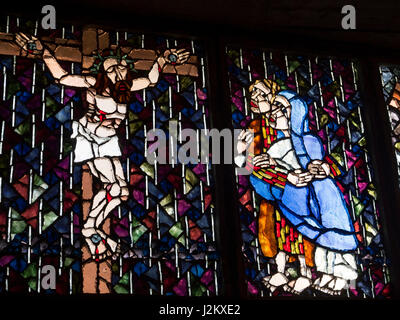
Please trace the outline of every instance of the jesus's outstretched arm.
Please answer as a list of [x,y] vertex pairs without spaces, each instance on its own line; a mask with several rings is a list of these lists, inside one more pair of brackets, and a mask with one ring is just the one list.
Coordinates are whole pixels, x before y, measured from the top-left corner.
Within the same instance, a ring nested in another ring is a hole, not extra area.
[[94,85],[96,81],[95,77],[90,76],[69,74],[59,63],[52,53],[49,49],[45,48],[39,39],[35,37],[26,35],[23,33],[18,33],[15,38],[16,42],[21,48],[25,50],[29,53],[41,56],[44,62],[52,75],[58,83],[68,86],[84,88],[88,88]]
[[147,76],[148,77],[143,77],[137,78],[132,81],[131,91],[136,91],[144,89],[158,82],[160,72],[164,68],[165,64],[182,64],[187,61],[190,54],[183,49],[170,49],[165,51],[162,55],[159,56],[151,68]]

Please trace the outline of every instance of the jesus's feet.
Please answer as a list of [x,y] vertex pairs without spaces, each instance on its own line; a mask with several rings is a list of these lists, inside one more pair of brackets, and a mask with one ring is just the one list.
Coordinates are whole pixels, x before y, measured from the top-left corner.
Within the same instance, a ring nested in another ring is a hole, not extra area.
[[88,247],[93,259],[97,262],[105,259],[111,256],[115,260],[119,255],[121,250],[119,244],[106,235],[105,233],[99,230],[92,228],[82,229],[82,233],[84,236]]

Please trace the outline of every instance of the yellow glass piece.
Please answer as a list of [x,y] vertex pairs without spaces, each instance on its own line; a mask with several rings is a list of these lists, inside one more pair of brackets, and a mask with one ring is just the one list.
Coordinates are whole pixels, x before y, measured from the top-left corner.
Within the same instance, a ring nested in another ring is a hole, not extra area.
[[280,250],[283,250],[283,246],[282,239],[280,238],[278,238],[278,246]]
[[172,199],[172,194],[169,194],[163,198],[160,202],[160,205],[164,207],[165,206],[171,203],[173,198]]
[[146,162],[144,162],[140,167],[140,168],[145,174],[149,176],[153,179],[154,179],[154,167],[148,163]]

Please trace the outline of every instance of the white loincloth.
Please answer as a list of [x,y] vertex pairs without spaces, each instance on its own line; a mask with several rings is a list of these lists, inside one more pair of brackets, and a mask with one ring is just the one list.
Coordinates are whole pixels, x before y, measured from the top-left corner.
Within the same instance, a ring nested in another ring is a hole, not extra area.
[[108,157],[121,157],[122,153],[119,144],[117,135],[113,135],[108,137],[100,137],[95,134],[85,127],[78,121],[72,121],[72,133],[71,138],[76,138],[76,143],[74,151],[74,162],[77,163],[84,162],[95,158]]

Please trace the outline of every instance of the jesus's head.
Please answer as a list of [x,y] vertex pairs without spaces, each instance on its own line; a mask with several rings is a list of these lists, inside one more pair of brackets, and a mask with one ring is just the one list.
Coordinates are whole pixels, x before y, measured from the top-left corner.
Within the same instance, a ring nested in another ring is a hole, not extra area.
[[118,103],[126,104],[130,101],[132,80],[134,77],[132,73],[132,66],[128,64],[127,60],[123,57],[112,55],[103,52],[104,57],[99,55],[101,59],[99,64],[97,64],[98,68],[96,69],[97,73],[96,83],[94,87],[98,94],[108,94]]

